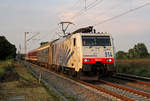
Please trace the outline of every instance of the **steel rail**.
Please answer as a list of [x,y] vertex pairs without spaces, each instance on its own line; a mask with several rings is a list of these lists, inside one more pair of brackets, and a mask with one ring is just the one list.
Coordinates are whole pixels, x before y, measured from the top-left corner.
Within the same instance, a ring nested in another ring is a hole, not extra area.
[[115,75],[127,77],[134,79],[142,80],[150,82],[150,78],[146,77],[142,77],[134,75],[126,74],[122,73],[118,73]]
[[100,91],[108,94],[118,98],[125,101],[135,101],[133,99],[120,95],[111,91],[105,89],[92,84],[82,81],[78,80],[79,83],[80,81],[80,83],[88,86],[96,89]]
[[117,76],[113,76],[111,77],[116,78],[126,80],[134,82],[139,84],[143,84],[149,86],[150,86],[150,83],[142,81],[129,78],[125,77]]
[[117,84],[116,84],[109,82],[100,80],[100,81],[97,82],[105,84],[111,86],[112,86],[116,88],[122,89],[136,94],[141,95],[145,97],[150,98],[150,94],[140,91],[133,89],[124,87]]

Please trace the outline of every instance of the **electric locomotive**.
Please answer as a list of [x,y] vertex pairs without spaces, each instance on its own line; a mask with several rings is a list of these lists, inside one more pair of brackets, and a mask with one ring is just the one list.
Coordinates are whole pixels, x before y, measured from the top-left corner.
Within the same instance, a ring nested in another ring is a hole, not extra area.
[[44,45],[37,49],[36,50],[38,51],[33,51],[35,56],[37,56],[37,60],[38,64],[41,64],[53,70],[60,72],[66,73],[70,75],[78,77],[79,79],[86,80],[98,80],[100,77],[112,75],[115,73],[115,66],[114,68],[115,61],[114,56],[115,58],[113,39],[111,35],[107,33],[96,33],[96,30],[91,26],[85,28],[81,28],[73,32],[58,39],[52,41],[47,44]]
[[56,41],[54,41],[52,46],[53,48],[53,65],[55,65],[59,69],[64,71],[66,70],[71,71],[71,74],[75,75],[81,79],[92,80],[98,80],[99,77],[113,75],[114,72],[115,74],[114,62],[115,64],[114,55],[114,48],[113,39],[111,35],[107,33],[96,33],[96,30],[93,30],[93,27],[91,26],[85,28],[81,28],[77,30],[71,34],[67,35]]

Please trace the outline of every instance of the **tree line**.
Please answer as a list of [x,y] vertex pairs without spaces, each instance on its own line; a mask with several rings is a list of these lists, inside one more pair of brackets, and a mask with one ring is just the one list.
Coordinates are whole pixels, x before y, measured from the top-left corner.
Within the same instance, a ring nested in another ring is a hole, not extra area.
[[146,58],[150,57],[150,53],[149,55],[147,48],[144,43],[136,43],[138,44],[134,45],[135,46],[127,51],[129,52],[119,51],[116,53],[116,58],[119,59],[133,59],[142,58]]
[[15,45],[11,44],[4,36],[0,36],[0,60],[7,60],[5,59],[15,58],[16,54],[16,49]]

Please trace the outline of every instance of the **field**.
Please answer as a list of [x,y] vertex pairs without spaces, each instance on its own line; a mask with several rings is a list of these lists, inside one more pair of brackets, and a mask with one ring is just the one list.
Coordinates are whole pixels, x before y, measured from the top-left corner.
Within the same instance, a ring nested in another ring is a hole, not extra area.
[[125,73],[139,76],[150,77],[150,59],[134,59],[130,60],[117,60],[116,62],[116,66],[117,72],[121,73]]
[[10,60],[6,61],[1,61],[0,64],[0,101],[17,101],[15,100],[19,99],[19,101],[62,101],[56,93],[51,89],[48,89],[47,91],[46,87],[43,87],[43,84],[40,84],[37,79],[34,78],[28,71],[28,70],[16,62],[11,61],[13,60]]

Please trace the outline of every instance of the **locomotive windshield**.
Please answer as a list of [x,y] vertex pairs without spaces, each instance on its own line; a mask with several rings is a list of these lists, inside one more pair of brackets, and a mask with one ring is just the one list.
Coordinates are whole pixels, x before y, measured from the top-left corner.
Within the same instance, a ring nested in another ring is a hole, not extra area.
[[110,46],[111,45],[110,38],[109,36],[82,36],[82,42],[83,46]]

